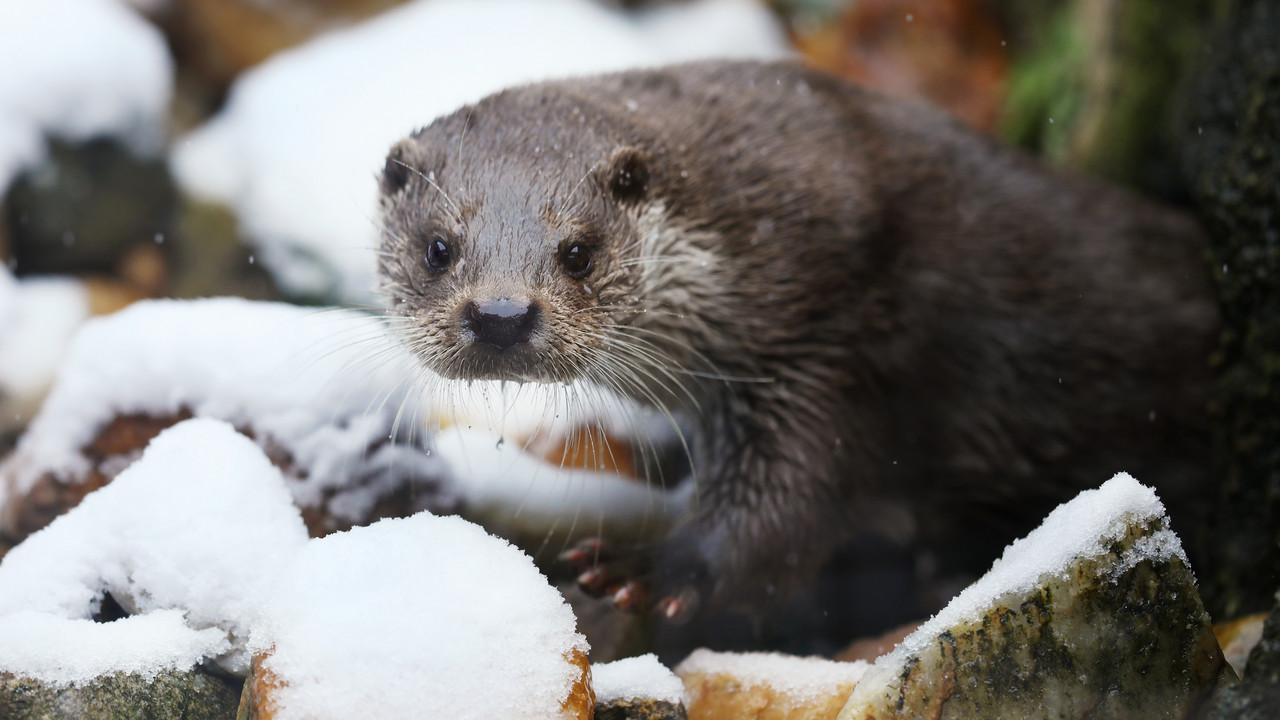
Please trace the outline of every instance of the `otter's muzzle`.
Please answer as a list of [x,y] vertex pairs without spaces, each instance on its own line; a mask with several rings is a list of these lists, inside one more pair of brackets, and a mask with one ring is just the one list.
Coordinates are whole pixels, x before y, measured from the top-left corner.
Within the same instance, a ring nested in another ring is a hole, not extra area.
[[462,327],[473,334],[475,342],[492,346],[500,350],[505,350],[517,344],[528,343],[537,324],[540,314],[536,304],[525,301],[518,301],[505,298],[478,303],[468,302],[462,312]]

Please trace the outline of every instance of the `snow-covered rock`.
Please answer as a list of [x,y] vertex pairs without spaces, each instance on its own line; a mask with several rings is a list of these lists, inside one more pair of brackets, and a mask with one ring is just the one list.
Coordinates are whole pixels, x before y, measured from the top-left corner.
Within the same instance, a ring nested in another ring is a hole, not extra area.
[[193,301],[148,301],[87,323],[76,337],[51,393],[1,473],[8,487],[0,487],[5,532],[20,537],[48,518],[23,521],[18,515],[37,510],[23,500],[45,502],[63,488],[87,491],[108,481],[137,456],[94,446],[103,430],[120,418],[155,419],[151,432],[186,416],[218,418],[249,432],[285,469],[290,489],[300,507],[318,513],[317,532],[365,520],[382,497],[412,489],[424,503],[439,499],[434,489],[445,468],[423,447],[419,398],[412,391],[418,367],[373,317],[346,310],[327,311],[228,298]]
[[367,717],[387,718],[586,718],[591,710],[586,640],[576,632],[573,612],[525,554],[462,519],[420,514],[409,518],[391,519],[311,541],[279,578],[254,629],[253,643],[259,651],[249,691],[252,718],[268,713],[277,720]]
[[89,295],[82,283],[66,278],[28,278],[18,281],[0,263],[0,432],[11,431],[23,427],[35,413],[54,380],[57,369],[68,351],[73,335],[89,315]]
[[[85,683],[114,672],[150,677],[162,671],[185,671],[204,659],[218,658],[232,671],[247,672],[248,658],[245,648],[251,620],[277,573],[303,547],[308,535],[279,472],[253,443],[224,422],[192,419],[157,436],[141,459],[104,488],[9,552],[0,563],[0,671],[54,685]],[[133,615],[106,624],[93,621],[107,594]]]
[[0,61],[7,70],[0,73],[0,196],[20,170],[35,165],[44,157],[45,136],[51,135],[77,141],[99,136],[114,136],[141,153],[158,151],[162,145],[172,90],[173,64],[161,33],[118,0],[42,0],[31,2],[15,1],[0,3]]
[[603,702],[619,699],[635,700],[640,699],[655,699],[677,704],[683,701],[683,686],[678,678],[672,671],[661,664],[654,654],[645,655],[592,665],[593,687],[598,701]]
[[593,0],[416,0],[349,29],[334,32],[274,57],[235,82],[223,113],[178,142],[172,164],[179,181],[191,193],[232,206],[261,258],[287,292],[368,303],[374,287],[374,242],[376,238],[376,176],[392,143],[438,116],[501,88],[538,79],[721,56],[775,58],[788,53],[784,32],[767,7],[752,0],[705,0],[634,12],[608,8]]
[[774,653],[721,653],[702,649],[694,652],[674,669],[684,684],[690,717],[731,717],[746,720],[829,720],[836,715],[869,667],[866,662],[839,662],[816,657],[800,657]]
[[561,546],[575,538],[607,530],[613,537],[638,538],[662,532],[683,510],[689,487],[666,491],[637,479],[657,475],[658,452],[683,449],[666,419],[613,396],[584,387],[505,387],[496,383],[458,384],[432,380],[377,318],[347,310],[321,310],[227,298],[193,301],[148,301],[86,324],[75,340],[53,390],[9,461],[0,466],[0,538],[15,542],[40,527],[127,467],[156,432],[190,416],[223,419],[252,436],[283,469],[288,484],[314,535],[428,508],[440,513],[460,511],[508,538]]
[[868,720],[903,717],[1132,718],[1180,718],[1189,716],[1217,682],[1225,664],[1181,546],[1154,491],[1122,472],[1098,489],[1085,492],[1054,510],[1034,532],[1010,545],[988,573],[900,643],[895,650],[877,660],[862,678],[840,715],[840,720]]

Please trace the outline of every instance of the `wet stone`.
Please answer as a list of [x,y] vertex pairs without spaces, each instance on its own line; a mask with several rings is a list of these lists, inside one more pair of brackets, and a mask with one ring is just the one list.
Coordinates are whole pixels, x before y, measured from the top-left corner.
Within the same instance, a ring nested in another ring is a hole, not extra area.
[[616,699],[605,702],[598,702],[595,708],[595,720],[684,720],[688,717],[682,705],[658,700],[646,699],[642,700],[622,699]]
[[103,677],[85,685],[54,687],[7,673],[0,673],[0,717],[10,720],[158,720],[176,718],[187,720],[226,720],[234,716],[240,695],[240,683],[199,669],[184,672],[168,671],[149,679],[134,675],[119,674]]
[[1280,605],[1268,618],[1262,629],[1262,637],[1249,654],[1242,680],[1239,684],[1224,686],[1213,698],[1202,716],[1203,720],[1270,720],[1280,716]]
[[1230,677],[1189,569],[1178,553],[1154,559],[1142,551],[1165,526],[1162,518],[1145,525],[1132,522],[1104,555],[1078,558],[1061,572],[1043,575],[1039,586],[1027,592],[1006,594],[975,615],[927,636],[917,633],[866,673],[839,716],[841,720],[870,720],[882,718],[971,718],[1023,720],[1034,718],[1191,718],[1223,677]]

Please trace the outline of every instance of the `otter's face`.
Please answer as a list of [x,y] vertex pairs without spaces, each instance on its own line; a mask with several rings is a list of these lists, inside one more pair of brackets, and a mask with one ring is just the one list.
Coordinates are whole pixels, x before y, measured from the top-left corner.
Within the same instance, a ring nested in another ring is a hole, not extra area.
[[[394,147],[381,177],[383,227],[379,270],[394,313],[408,321],[403,333],[409,346],[431,370],[449,379],[569,382],[598,373],[609,340],[631,313],[635,270],[622,259],[635,243],[634,212],[649,182],[646,154],[632,147],[615,147],[594,158],[544,160],[555,172],[530,169],[540,158],[516,157],[492,148],[467,148],[475,163],[445,163],[443,154],[434,153],[430,129]],[[450,147],[447,135],[437,147]],[[467,138],[468,145],[485,139]]]

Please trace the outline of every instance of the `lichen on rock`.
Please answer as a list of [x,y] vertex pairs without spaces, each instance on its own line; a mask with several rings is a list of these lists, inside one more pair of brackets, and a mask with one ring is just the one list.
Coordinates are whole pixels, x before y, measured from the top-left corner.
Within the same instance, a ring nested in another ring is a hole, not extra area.
[[1195,711],[1227,670],[1180,545],[1152,491],[1122,474],[1097,491],[1089,491],[1052,513],[1038,530],[1010,547],[989,573],[872,667],[857,685],[839,720],[869,720],[892,717],[1017,719],[1044,718],[1185,718]]

